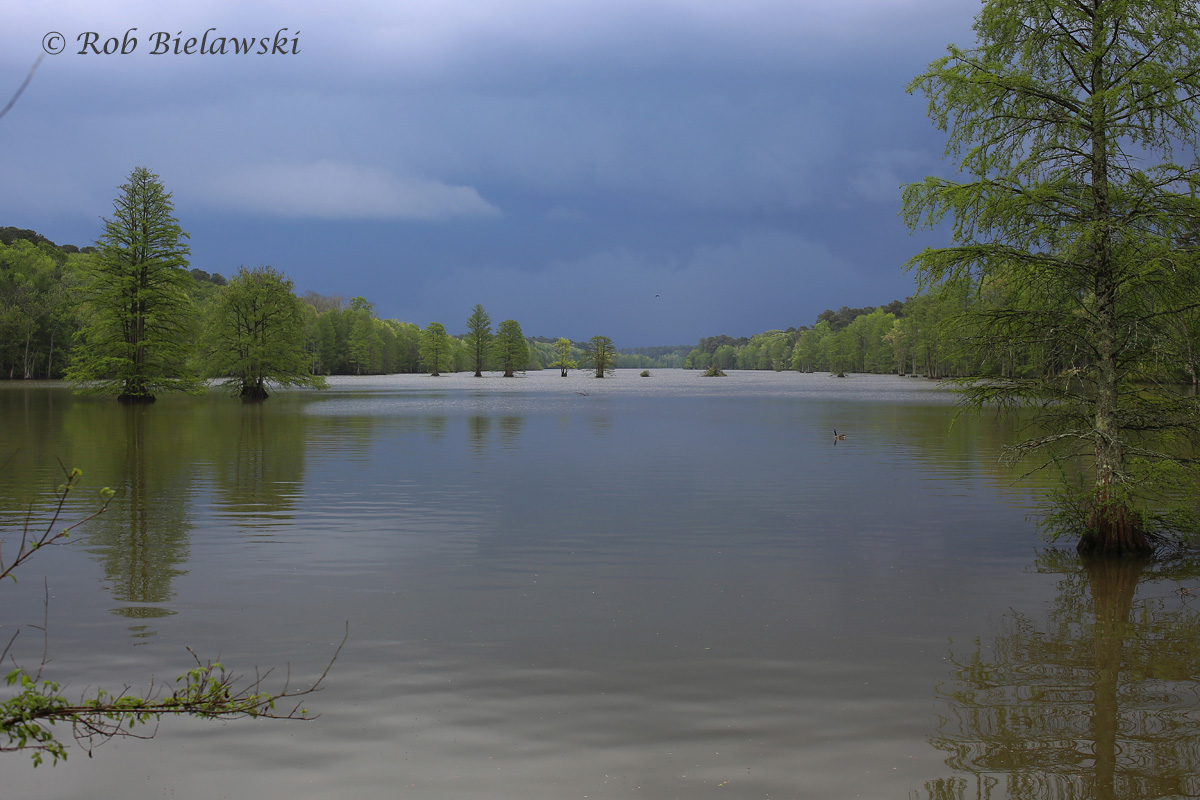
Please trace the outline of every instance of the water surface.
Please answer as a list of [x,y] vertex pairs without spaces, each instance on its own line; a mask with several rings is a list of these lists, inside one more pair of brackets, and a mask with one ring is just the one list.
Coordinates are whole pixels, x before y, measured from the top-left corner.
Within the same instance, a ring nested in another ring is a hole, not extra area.
[[[5,755],[5,796],[160,798],[644,798],[1058,797],[1003,788],[1009,774],[1057,774],[1025,757],[1007,770],[993,760],[964,757],[957,742],[976,735],[948,727],[969,684],[961,663],[974,646],[983,660],[1014,612],[1039,619],[1060,601],[1064,569],[1081,581],[1079,564],[1048,570],[1030,513],[1038,495],[999,463],[1000,448],[1015,435],[1011,421],[957,416],[951,394],[920,378],[755,373],[706,380],[694,372],[658,370],[648,379],[626,370],[605,381],[548,371],[514,379],[410,376],[335,379],[328,392],[281,392],[260,406],[213,394],[129,409],[47,384],[0,387],[0,451],[9,454],[0,496],[13,532],[19,509],[54,485],[55,458],[84,469],[87,487],[113,486],[119,497],[107,514],[83,527],[71,545],[38,555],[0,605],[3,633],[48,619],[49,672],[71,692],[172,678],[190,666],[186,646],[231,666],[289,668],[302,681],[319,675],[349,621],[350,637],[323,691],[306,704],[321,717],[309,723],[164,721],[153,741],[117,741],[59,767],[31,769],[22,755]],[[1171,692],[1185,712],[1174,732],[1194,749],[1190,666],[1173,674]],[[26,665],[41,658],[38,631],[24,627],[13,654]],[[1158,583],[1146,596],[1186,614],[1185,599]],[[81,495],[69,510],[78,518],[95,502]],[[1067,705],[1069,719],[1088,719],[1086,708]]]

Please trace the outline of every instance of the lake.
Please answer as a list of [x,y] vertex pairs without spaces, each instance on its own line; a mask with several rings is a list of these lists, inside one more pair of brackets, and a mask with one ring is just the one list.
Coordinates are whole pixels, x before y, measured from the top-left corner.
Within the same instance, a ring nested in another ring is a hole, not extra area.
[[349,626],[349,637],[321,692],[304,702],[320,718],[309,722],[163,720],[152,740],[121,739],[35,771],[24,754],[5,753],[0,796],[18,798],[521,798],[843,798],[1170,797],[1200,794],[1200,613],[1187,589],[1200,586],[1190,565],[1081,566],[1072,552],[1049,551],[1030,515],[1042,491],[999,462],[1002,447],[1018,436],[1011,418],[958,416],[952,393],[920,378],[736,372],[719,379],[679,370],[623,371],[606,380],[552,370],[516,378],[399,376],[332,379],[330,391],[281,391],[263,404],[245,404],[216,392],[129,409],[49,383],[0,385],[0,494],[9,554],[29,503],[43,520],[60,461],[84,470],[84,486],[67,507],[70,520],[86,515],[102,485],[118,490],[112,508],[21,568],[19,583],[1,586],[0,635],[21,629],[8,658],[32,669],[47,651],[46,673],[73,699],[90,687],[146,689],[194,666],[187,648],[243,674],[270,667],[302,684],[319,676]]

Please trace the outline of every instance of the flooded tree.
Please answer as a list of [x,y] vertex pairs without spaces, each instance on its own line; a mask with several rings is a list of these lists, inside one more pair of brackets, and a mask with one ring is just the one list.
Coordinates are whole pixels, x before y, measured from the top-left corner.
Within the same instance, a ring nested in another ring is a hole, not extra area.
[[475,377],[482,377],[482,371],[487,365],[493,335],[491,329],[491,319],[481,304],[476,304],[467,322],[467,333],[465,339],[468,357],[473,368]]
[[523,369],[528,365],[530,358],[529,347],[519,324],[516,320],[505,320],[500,323],[492,343],[492,349],[493,359],[503,372],[503,377],[514,377],[515,370]]
[[113,219],[106,219],[95,257],[86,263],[88,282],[84,292],[84,322],[67,376],[81,391],[116,395],[119,401],[131,403],[153,402],[158,391],[197,391],[201,384],[187,365],[194,340],[192,305],[185,291],[193,280],[188,270],[186,234],[173,216],[173,203],[158,175],[138,166],[130,174],[114,204]]
[[209,318],[205,339],[205,363],[210,375],[225,378],[224,383],[245,400],[265,400],[268,396],[267,385],[325,388],[324,378],[310,374],[310,358],[305,349],[304,313],[301,301],[295,296],[292,281],[268,265],[250,270],[241,268],[216,296]]
[[572,344],[570,340],[561,336],[554,344],[554,353],[557,359],[548,366],[560,368],[560,377],[567,377],[569,370],[577,367],[577,362],[571,358],[572,352]]
[[1194,466],[1187,443],[1200,428],[1197,402],[1165,384],[1166,367],[1160,357],[1173,318],[1198,304],[1197,256],[1192,233],[1200,214],[1195,192],[1200,176],[1192,154],[1197,143],[1196,107],[1200,92],[1200,13],[1192,2],[1106,0],[990,0],[974,21],[978,42],[972,50],[953,47],[908,86],[928,96],[930,117],[949,134],[947,153],[958,158],[962,181],[931,177],[904,189],[904,212],[910,227],[937,226],[949,217],[954,246],[927,249],[910,260],[924,285],[962,285],[975,293],[1003,280],[1009,290],[1005,305],[974,315],[972,339],[986,349],[1044,342],[1055,355],[1054,368],[1041,374],[964,382],[969,401],[1039,407],[1043,432],[1020,447],[1044,452],[1047,464],[1085,463],[1084,483],[1062,494],[1051,522],[1077,531],[1081,551],[1136,554],[1150,551],[1155,533],[1196,526],[1195,503],[1170,504],[1189,482],[1185,468]]
[[449,336],[441,323],[431,322],[422,332],[420,338],[420,353],[421,361],[432,376],[440,376],[441,369],[450,369],[453,362]]
[[585,345],[582,362],[586,368],[593,369],[596,378],[602,378],[608,375],[612,375],[615,368],[616,358],[616,348],[610,337],[599,335],[591,338]]

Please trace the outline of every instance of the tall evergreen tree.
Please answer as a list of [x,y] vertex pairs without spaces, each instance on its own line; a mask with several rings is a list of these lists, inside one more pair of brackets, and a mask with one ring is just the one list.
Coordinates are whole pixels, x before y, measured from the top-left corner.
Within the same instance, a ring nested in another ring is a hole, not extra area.
[[104,220],[104,233],[97,243],[97,255],[88,262],[87,315],[67,376],[82,392],[115,394],[120,402],[153,402],[156,392],[177,390],[198,391],[202,385],[186,364],[194,342],[192,305],[184,291],[193,280],[187,270],[189,250],[183,240],[188,238],[174,217],[171,197],[158,176],[143,166],[133,169],[114,203],[113,218]]
[[527,367],[530,358],[529,347],[518,322],[514,320],[505,320],[500,323],[493,342],[493,358],[503,371],[504,377],[514,377],[515,371]]
[[450,338],[441,322],[432,322],[421,332],[420,343],[420,355],[422,363],[432,376],[440,376],[441,369],[452,369],[453,359]]
[[490,317],[481,304],[476,304],[467,322],[467,333],[465,339],[468,355],[475,377],[482,377],[482,371],[487,365],[493,335],[491,329]]
[[[1196,525],[1196,505],[1179,492],[1197,482],[1187,472],[1200,422],[1197,402],[1159,384],[1163,376],[1155,350],[1170,333],[1167,323],[1196,304],[1197,264],[1194,231],[1199,217],[1196,112],[1200,89],[1200,16],[1195,3],[1172,0],[988,0],[976,20],[977,47],[967,50],[953,47],[909,85],[928,96],[930,117],[949,134],[948,153],[959,157],[964,182],[932,177],[904,189],[905,213],[910,225],[934,225],[951,215],[954,246],[924,250],[910,262],[925,284],[958,284],[969,288],[998,279],[1014,288],[1005,306],[974,320],[977,340],[1008,349],[1014,342],[1043,345],[1070,355],[1055,374],[974,382],[965,387],[972,402],[1031,405],[1039,409],[1044,435],[1028,440],[1021,449],[1048,453],[1047,464],[1086,462],[1089,472],[1081,489],[1062,496],[1055,522],[1073,522],[1081,550],[1121,553],[1145,552],[1156,529]],[[1171,499],[1183,499],[1171,514]]]

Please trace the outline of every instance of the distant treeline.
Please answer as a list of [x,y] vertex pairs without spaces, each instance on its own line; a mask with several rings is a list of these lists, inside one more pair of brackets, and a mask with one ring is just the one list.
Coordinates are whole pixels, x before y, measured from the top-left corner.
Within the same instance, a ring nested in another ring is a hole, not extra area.
[[[749,337],[714,336],[702,338],[695,347],[671,346],[619,349],[617,368],[747,369],[916,374],[936,377],[1057,373],[1069,370],[1083,355],[1058,342],[1013,343],[1011,347],[982,349],[962,313],[968,309],[1003,308],[1007,298],[1002,284],[919,295],[880,306],[822,311],[813,324],[768,331]],[[93,247],[60,246],[31,230],[0,227],[0,378],[61,378],[86,310],[80,305],[84,263],[96,255]],[[413,323],[376,317],[373,304],[364,298],[344,299],[310,292],[302,296],[305,312],[305,347],[314,375],[415,373],[426,369],[420,350],[421,329]],[[1179,379],[1194,382],[1200,373],[1200,320],[1179,319],[1177,336],[1160,349],[1166,369]],[[189,292],[201,319],[227,280],[220,274],[191,268],[192,283]],[[528,370],[542,370],[558,360],[554,338],[530,336]],[[450,354],[455,372],[472,369],[464,334],[449,336]],[[582,360],[585,342],[571,342],[571,360]],[[463,328],[469,312],[464,308]]]
[[[1069,375],[1086,363],[1090,353],[1073,340],[1050,338],[1027,341],[998,341],[979,329],[981,315],[966,312],[1004,313],[1017,305],[1013,297],[1021,287],[995,279],[987,284],[959,284],[878,307],[850,308],[823,311],[812,326],[767,331],[749,338],[705,337],[688,353],[682,366],[689,369],[739,369],[838,373],[855,372],[921,375],[933,378],[970,377],[1017,377]],[[1200,384],[1200,302],[1195,311],[1169,321],[1170,336],[1158,338],[1156,368],[1165,380]]]
[[[89,312],[83,302],[88,260],[96,257],[95,248],[59,245],[32,230],[0,227],[0,379],[60,378],[69,364],[76,336]],[[412,323],[378,317],[371,302],[360,296],[349,300],[310,292],[301,296],[305,317],[305,349],[313,375],[414,373],[427,370],[421,351],[421,328]],[[192,268],[188,294],[197,311],[197,329],[202,330],[215,298],[228,282],[223,275]],[[682,366],[687,346],[631,349],[617,355],[617,367]],[[559,359],[555,338],[528,337],[529,360],[521,369],[542,370]],[[453,372],[474,369],[463,333],[448,337]],[[571,359],[582,363],[586,342],[571,342]],[[464,310],[463,326],[469,312]]]
[[705,337],[686,356],[683,366],[689,369],[707,369],[713,365],[723,370],[774,370],[916,374],[938,377],[984,374],[992,365],[973,358],[960,329],[952,336],[948,322],[962,312],[969,298],[943,295],[921,295],[879,306],[822,311],[813,324],[763,332],[748,338],[723,336]]

